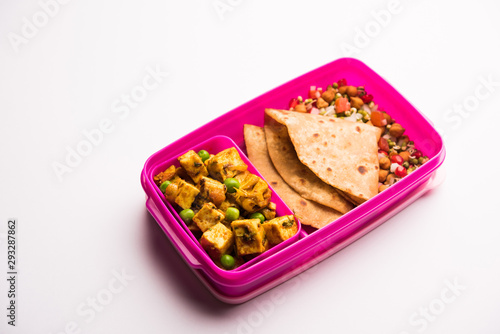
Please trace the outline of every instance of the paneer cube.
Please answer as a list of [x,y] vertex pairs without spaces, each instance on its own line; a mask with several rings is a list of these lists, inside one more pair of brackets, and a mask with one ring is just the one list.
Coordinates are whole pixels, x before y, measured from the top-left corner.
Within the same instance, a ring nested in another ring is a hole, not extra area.
[[206,160],[205,162],[208,171],[211,177],[221,182],[223,182],[226,178],[230,178],[234,177],[238,173],[247,170],[247,166],[242,160],[236,148],[232,147],[222,151]]
[[176,167],[173,165],[170,166],[170,167],[165,170],[166,171],[161,172],[155,176],[154,177],[154,181],[157,186],[159,186],[164,182],[171,179],[176,173]]
[[268,240],[272,245],[276,245],[288,239],[296,234],[298,230],[297,224],[293,215],[289,215],[287,216],[283,216],[272,219],[263,223],[263,227],[265,231]]
[[[196,197],[199,193],[199,189],[183,180],[180,180],[179,183],[177,196],[175,198],[175,202],[183,209],[189,209],[194,201]],[[169,189],[172,184],[167,187]]]
[[262,225],[260,219],[245,219],[243,220],[236,220],[231,223],[231,226],[235,236],[236,250],[239,256],[259,254],[266,250],[268,245],[266,236]]
[[236,191],[236,201],[245,211],[252,213],[261,210],[269,205],[271,196],[271,191],[265,181],[256,175],[248,172],[247,173],[243,173],[237,176],[240,182],[240,187]]
[[178,158],[181,165],[194,182],[197,183],[201,180],[201,178],[208,175],[208,171],[201,158],[197,153],[191,150],[186,153]]
[[206,177],[202,177],[200,181],[200,195],[208,201],[214,203],[218,208],[226,198],[226,194],[225,196],[226,189],[224,184],[213,179]]
[[209,202],[204,204],[200,210],[195,214],[193,218],[193,222],[197,225],[202,232],[204,232],[218,223],[222,222],[226,216],[222,211],[218,210],[216,206],[213,203]]
[[205,231],[200,239],[200,243],[202,247],[209,255],[212,259],[216,261],[220,260],[221,256],[227,253],[231,252],[234,244],[234,236],[231,230],[221,223],[217,223],[217,224]]

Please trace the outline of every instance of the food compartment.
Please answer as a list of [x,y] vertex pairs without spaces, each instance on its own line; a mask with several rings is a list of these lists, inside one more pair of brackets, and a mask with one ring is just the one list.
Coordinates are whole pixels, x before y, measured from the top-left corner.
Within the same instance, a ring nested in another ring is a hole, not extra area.
[[[181,209],[175,204],[170,203],[160,189],[154,182],[154,176],[164,171],[171,166],[180,167],[181,165],[178,158],[190,150],[197,152],[201,150],[205,150],[214,155],[223,151],[234,147],[237,151],[241,159],[247,166],[247,170],[265,181],[265,179],[247,158],[245,154],[235,142],[228,137],[224,136],[215,136],[203,142],[193,146],[187,150],[173,155],[166,151],[157,152],[160,156],[155,157],[158,162],[150,167],[148,174],[149,184],[153,187],[156,194],[162,199],[162,203],[168,210],[174,219],[165,221],[168,224],[181,226],[185,235],[184,242],[192,244],[191,251],[197,253],[191,255],[199,260],[202,266],[209,266],[216,271],[220,270],[227,271],[217,266],[200,244],[199,239],[200,235],[195,235],[181,217],[179,213]],[[289,238],[273,246],[252,258],[240,264],[230,271],[240,271],[257,263],[292,244],[297,241],[302,234],[300,220],[296,218],[297,232]],[[271,194],[270,202],[275,203],[276,207],[276,217],[294,215],[290,209],[281,199],[272,188],[272,186],[268,184]]]

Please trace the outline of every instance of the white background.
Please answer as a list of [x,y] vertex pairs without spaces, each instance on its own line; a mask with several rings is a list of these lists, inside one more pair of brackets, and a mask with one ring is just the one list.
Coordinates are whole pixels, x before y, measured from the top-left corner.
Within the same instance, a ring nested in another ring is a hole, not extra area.
[[[47,17],[38,1],[1,1],[0,10],[0,260],[5,268],[7,218],[15,217],[19,221],[17,327],[7,326],[7,295],[6,268],[0,272],[0,333],[369,333],[500,333],[500,248],[498,154],[500,86],[499,2],[484,0],[471,2],[402,0],[390,16],[379,14],[385,22],[377,24],[376,13],[388,13],[389,1],[274,1],[122,1],[72,0]],[[203,124],[278,85],[347,54],[360,59],[385,78],[431,120],[446,138],[447,159],[440,169],[441,185],[363,238],[299,276],[245,304],[233,306],[218,302],[196,279],[147,212],[138,176],[148,156]],[[83,132],[93,130],[106,118],[114,125],[94,149],[59,180],[53,168],[54,163],[65,163],[66,155],[85,139]],[[123,94],[130,94],[148,74],[147,68],[169,72],[134,109],[113,113]],[[114,282],[110,302],[92,316],[88,302],[99,294],[105,296]],[[129,277],[124,286],[114,281],[114,274],[124,271]],[[30,31],[24,26],[34,22],[41,26]],[[446,284],[460,285],[455,295]],[[427,320],[420,313],[432,306]],[[214,4],[231,8],[217,12]],[[351,45],[351,53],[342,50],[341,46]],[[368,41],[359,37],[368,30]],[[493,86],[485,86],[483,80],[493,81]]]

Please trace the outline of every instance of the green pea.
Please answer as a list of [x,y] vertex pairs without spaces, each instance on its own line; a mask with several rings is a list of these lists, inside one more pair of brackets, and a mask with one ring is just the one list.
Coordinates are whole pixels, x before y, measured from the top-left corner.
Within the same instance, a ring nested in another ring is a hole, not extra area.
[[198,153],[198,154],[202,160],[204,163],[206,159],[207,160],[210,156],[209,152],[205,150],[200,150]]
[[417,165],[418,164],[418,160],[416,158],[412,158],[411,160],[410,158],[410,163],[413,165]]
[[194,211],[191,209],[185,209],[181,211],[180,214],[181,219],[186,223],[188,223],[193,219],[194,215]]
[[235,265],[235,262],[234,257],[228,254],[224,254],[221,258],[221,262],[222,266],[226,269],[233,269]]
[[225,216],[226,220],[233,221],[238,219],[240,214],[239,210],[237,208],[233,207],[228,207],[226,211],[226,212]]
[[419,159],[418,157],[418,163],[422,164],[424,160],[424,157],[420,157]]
[[166,189],[171,183],[171,182],[167,180],[168,181],[164,181],[160,186],[160,189],[162,193],[164,193]]
[[260,219],[262,224],[265,220],[265,216],[261,213],[257,212],[252,214],[251,214],[249,218],[252,219]]
[[228,178],[224,180],[224,184],[225,184],[227,188],[227,192],[232,193],[233,193],[237,190],[236,189],[240,187],[240,184],[238,180],[234,178]]

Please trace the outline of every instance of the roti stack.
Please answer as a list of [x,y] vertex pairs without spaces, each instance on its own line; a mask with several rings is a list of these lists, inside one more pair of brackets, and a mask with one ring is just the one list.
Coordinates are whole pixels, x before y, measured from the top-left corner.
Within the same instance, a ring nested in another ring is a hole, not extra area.
[[266,109],[266,124],[272,126],[276,122],[285,126],[298,158],[300,162],[316,175],[320,180],[338,190],[343,196],[356,204],[360,204],[376,195],[378,191],[378,178],[379,170],[377,141],[381,131],[376,127],[359,122],[352,122],[332,117],[271,109]]
[[265,124],[264,128],[251,125],[244,125],[244,136],[249,158],[276,192],[294,212],[304,225],[320,228],[332,222],[353,208],[376,195],[378,191],[379,164],[378,159],[378,140],[380,136],[380,129],[360,122],[351,122],[339,118],[266,108]]
[[353,208],[353,204],[340,195],[336,189],[323,181],[300,161],[288,134],[286,126],[276,122],[268,122],[265,126],[265,130],[268,152],[274,166],[286,183],[304,198],[311,200],[334,209],[342,213],[346,213]]
[[303,197],[287,184],[276,170],[269,156],[264,129],[253,125],[244,124],[244,135],[248,156],[250,160],[264,177],[274,190],[293,211],[295,215],[299,218],[302,224],[311,226],[317,228],[323,227],[340,217],[341,213],[331,208],[309,200]]

